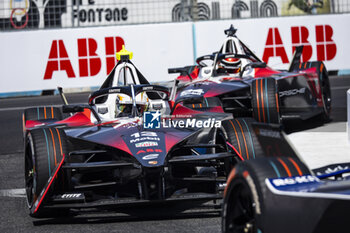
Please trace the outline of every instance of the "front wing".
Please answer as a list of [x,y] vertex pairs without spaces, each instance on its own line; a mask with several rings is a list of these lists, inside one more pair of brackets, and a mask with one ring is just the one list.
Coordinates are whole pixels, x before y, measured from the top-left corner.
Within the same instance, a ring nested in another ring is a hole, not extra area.
[[[136,206],[170,203],[178,202],[201,203],[212,200],[221,199],[222,195],[220,191],[223,189],[226,179],[222,177],[211,177],[177,178],[177,182],[193,182],[191,183],[206,182],[215,183],[222,188],[216,193],[190,192],[176,193],[169,197],[161,199],[154,199],[150,200],[146,199],[130,197],[125,198],[101,199],[94,201],[87,202],[85,198],[84,192],[74,191],[68,191],[64,193],[55,193],[54,182],[62,169],[93,169],[97,167],[99,168],[134,167],[141,168],[139,164],[126,163],[106,162],[101,164],[79,163],[69,163],[65,162],[65,156],[63,156],[59,164],[57,165],[47,183],[34,203],[30,208],[30,212],[32,216],[42,209],[51,209],[56,208],[60,209],[65,208],[75,208],[79,209],[84,208],[102,208]],[[189,164],[193,165],[196,164],[200,165],[211,160],[234,158],[234,154],[228,153],[218,153],[216,154],[209,154],[194,156],[175,156],[167,162],[170,164],[173,163]],[[98,187],[98,184],[90,187],[92,189]]]

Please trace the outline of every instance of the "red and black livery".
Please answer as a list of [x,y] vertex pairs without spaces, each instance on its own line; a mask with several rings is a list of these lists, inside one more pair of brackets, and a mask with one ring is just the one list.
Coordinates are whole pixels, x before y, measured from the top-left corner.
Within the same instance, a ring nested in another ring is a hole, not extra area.
[[203,100],[197,105],[185,105],[186,108],[191,108],[197,111],[207,111],[206,107],[210,105],[212,111],[232,113],[234,117],[254,117],[257,121],[267,123],[282,123],[289,119],[297,119],[306,120],[320,115],[323,120],[329,120],[331,108],[331,93],[327,70],[324,64],[319,61],[300,63],[303,47],[298,47],[288,70],[275,70],[269,67],[263,62],[235,35],[236,29],[232,27],[225,31],[227,37],[219,51],[212,54],[197,58],[197,65],[180,68],[170,68],[168,73],[180,73],[176,99],[190,98],[202,96]]
[[[223,122],[233,117],[229,114],[203,113],[186,117],[180,108],[176,108],[169,98],[169,91],[166,87],[148,84],[135,72],[133,78],[138,84],[133,83],[116,86],[112,85],[115,79],[113,71],[109,77],[110,85],[105,86],[90,95],[88,104],[74,105],[64,105],[60,108],[56,107],[40,107],[26,109],[23,113],[25,173],[25,183],[27,198],[31,216],[36,217],[50,217],[67,212],[71,209],[94,208],[116,209],[127,213],[129,206],[179,202],[188,202],[190,206],[221,198],[226,178],[236,157],[227,146],[224,130],[220,127],[198,127],[194,124],[190,127],[169,127],[171,121],[202,120],[213,119],[217,122]],[[144,126],[142,107],[136,100],[139,95],[147,96],[148,111],[158,112],[171,110],[172,116],[162,116],[161,127],[148,128]],[[130,61],[126,60],[118,63],[115,69],[120,69],[117,74],[122,74],[122,80],[126,82],[125,73],[136,69]],[[121,99],[119,95],[124,95],[124,99],[131,99],[129,112],[119,112],[115,115],[115,105]],[[112,120],[107,116],[115,116]]]

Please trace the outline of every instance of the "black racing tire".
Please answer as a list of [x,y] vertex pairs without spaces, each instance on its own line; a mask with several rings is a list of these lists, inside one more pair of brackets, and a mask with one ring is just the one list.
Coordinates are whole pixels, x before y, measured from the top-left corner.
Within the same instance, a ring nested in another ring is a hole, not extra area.
[[233,232],[248,232],[252,233],[265,232],[276,232],[272,230],[277,219],[269,219],[269,212],[271,208],[276,206],[276,199],[272,200],[271,194],[265,184],[265,178],[271,178],[288,177],[306,175],[311,175],[310,170],[298,159],[286,157],[279,158],[259,158],[255,160],[246,161],[238,164],[232,171],[228,179],[227,186],[225,190],[222,214],[222,232],[226,233]]
[[252,82],[251,90],[252,102],[253,117],[259,122],[279,124],[281,123],[281,120],[279,108],[279,98],[278,94],[277,81],[273,78],[264,78],[262,79],[257,79]]
[[252,118],[235,118],[235,119],[224,121],[222,123],[223,128],[226,133],[227,141],[235,148],[233,152],[238,154],[238,161],[254,159],[260,157],[264,157],[264,153],[262,149],[255,133],[251,124],[256,121]]
[[318,79],[322,96],[323,109],[322,116],[324,121],[327,122],[330,120],[331,108],[331,101],[332,103],[331,92],[330,83],[327,70],[323,62],[319,61],[315,61],[311,62],[302,63],[300,67],[306,68],[310,68],[315,67],[317,71]]
[[[53,173],[56,167],[61,162],[63,155],[67,153],[67,145],[65,132],[61,129],[55,128],[37,128],[29,131],[26,136],[25,159],[25,185],[28,207],[31,208],[37,198],[40,194],[47,182],[49,178]],[[53,184],[55,189],[61,189],[64,182],[62,182],[64,178],[62,173],[59,173]],[[39,211],[31,216],[36,217],[47,217],[47,211],[45,211],[45,215]]]
[[61,120],[63,119],[61,109],[57,107],[49,106],[43,106],[45,107],[41,107],[31,108],[25,109],[24,113],[24,117],[25,121],[28,120],[39,120],[50,119]]

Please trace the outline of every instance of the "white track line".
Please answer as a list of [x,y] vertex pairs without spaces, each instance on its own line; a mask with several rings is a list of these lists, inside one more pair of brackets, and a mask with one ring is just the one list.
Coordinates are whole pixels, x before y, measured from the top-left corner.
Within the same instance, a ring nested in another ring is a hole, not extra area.
[[1,196],[4,197],[24,197],[22,198],[26,197],[25,189],[23,188],[21,189],[6,189],[0,190],[0,198]]
[[331,87],[331,90],[336,90],[349,89],[350,87],[348,86],[340,86],[338,87]]

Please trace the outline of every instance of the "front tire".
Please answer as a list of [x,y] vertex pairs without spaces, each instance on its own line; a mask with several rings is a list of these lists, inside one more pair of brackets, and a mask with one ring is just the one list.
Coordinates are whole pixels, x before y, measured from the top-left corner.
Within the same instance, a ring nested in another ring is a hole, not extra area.
[[228,180],[224,196],[224,203],[222,213],[222,233],[235,232],[248,232],[252,233],[263,232],[273,232],[273,226],[276,219],[269,219],[271,209],[276,208],[275,203],[278,203],[277,197],[272,196],[265,184],[265,178],[271,178],[288,177],[310,175],[310,170],[299,160],[295,158],[284,157],[276,158],[259,158],[255,160],[246,161],[238,164],[232,171]]
[[[31,209],[56,167],[61,162],[63,155],[67,153],[66,136],[62,129],[52,128],[40,128],[29,131],[26,137],[25,158],[25,185],[28,207]],[[60,173],[55,181],[54,188],[61,188],[63,176]],[[32,216],[34,217],[38,217],[42,214],[38,212]]]
[[236,119],[229,120],[222,122],[223,127],[227,137],[229,144],[230,142],[229,149],[232,145],[234,148],[234,152],[238,154],[238,161],[241,161],[253,159],[264,156],[264,153],[262,149],[255,133],[251,124],[255,122],[255,120],[251,118],[234,118]]

